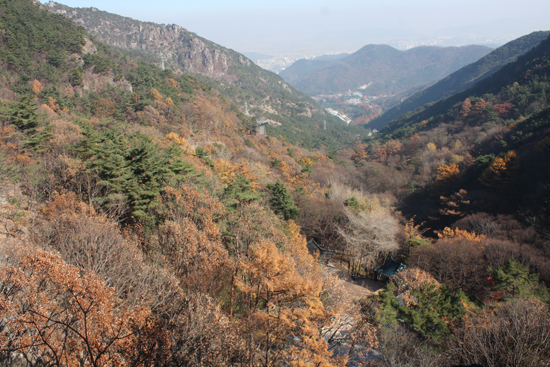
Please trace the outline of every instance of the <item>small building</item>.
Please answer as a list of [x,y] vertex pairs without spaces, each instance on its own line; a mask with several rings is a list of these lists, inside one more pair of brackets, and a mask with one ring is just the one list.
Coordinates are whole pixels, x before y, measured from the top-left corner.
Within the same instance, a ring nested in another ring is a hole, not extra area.
[[378,273],[377,278],[379,280],[385,279],[383,278],[390,279],[406,267],[406,265],[402,263],[398,262],[392,258],[390,258],[390,260],[385,264],[381,267],[374,269],[374,272]]

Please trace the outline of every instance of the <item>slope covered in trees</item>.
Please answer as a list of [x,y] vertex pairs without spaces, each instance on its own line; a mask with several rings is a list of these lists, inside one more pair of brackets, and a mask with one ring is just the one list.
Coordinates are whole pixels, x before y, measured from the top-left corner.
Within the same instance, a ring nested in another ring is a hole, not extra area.
[[[338,129],[343,122],[326,112],[312,99],[288,84],[277,75],[259,67],[241,54],[205,39],[177,25],[162,25],[149,22],[144,22],[99,10],[95,8],[72,8],[51,1],[44,7],[49,11],[65,16],[82,26],[96,39],[110,45],[126,50],[134,58],[161,66],[162,58],[165,65],[176,73],[183,72],[199,77],[206,76],[200,80],[223,93],[224,97],[244,113],[248,110],[251,116],[269,119],[275,127],[280,124],[285,125],[285,130],[278,133],[289,139],[311,145],[313,139],[318,147],[323,139],[316,131],[325,121]],[[358,129],[356,135],[365,133]],[[302,137],[302,131],[306,136]]]
[[[342,366],[353,354],[353,348],[337,355],[331,346],[336,339],[361,346],[375,345],[374,326],[356,322],[345,336],[329,333],[350,322],[339,315],[359,312],[357,306],[339,304],[335,281],[307,251],[305,237],[292,219],[299,215],[293,197],[304,202],[324,197],[325,173],[333,170],[334,162],[324,154],[309,152],[279,137],[253,135],[253,120],[239,112],[211,85],[188,74],[183,75],[136,60],[119,50],[88,39],[83,29],[27,0],[1,0],[0,22],[3,36],[0,51],[2,70],[0,95],[1,147],[0,159],[2,243],[0,310],[1,316],[0,347],[3,363],[12,365],[23,360],[51,365],[297,365],[310,362]],[[63,45],[67,39],[67,47],[56,46],[55,64],[47,54],[56,45]],[[49,47],[27,41],[34,39],[49,39]],[[32,19],[32,27],[21,26]]]
[[[270,136],[252,134],[253,122],[233,107],[218,89],[189,74],[180,74],[137,60],[119,50],[89,39],[82,29],[26,0],[0,0],[1,43],[0,115],[0,358],[5,365],[168,366],[343,366],[371,362],[381,366],[411,363],[418,365],[547,365],[550,329],[546,286],[549,280],[547,214],[542,208],[523,206],[520,215],[510,214],[517,201],[499,207],[499,199],[526,185],[518,176],[525,173],[533,197],[544,191],[548,145],[548,107],[537,91],[545,90],[545,57],[542,53],[529,75],[540,84],[510,85],[494,98],[530,102],[521,112],[541,107],[524,120],[512,114],[490,120],[495,136],[478,125],[483,103],[474,97],[458,106],[460,118],[487,135],[471,137],[465,123],[463,133],[427,129],[409,138],[351,143],[330,156],[323,149],[309,151],[270,131]],[[377,296],[363,288],[358,292],[333,274],[333,269],[358,277],[369,276],[390,257],[407,262],[407,267]],[[27,53],[11,53],[11,60],[24,60],[33,67],[22,70],[5,55],[20,42],[23,49],[30,33],[56,44],[67,38],[79,44],[60,49],[54,66],[39,45]],[[335,256],[322,263],[307,250],[306,239],[312,239]],[[488,138],[485,152],[474,160],[472,146],[478,138]],[[522,334],[509,335],[510,327],[521,328]],[[429,201],[418,205],[418,192]],[[19,26],[33,18],[33,27]]]
[[[463,92],[399,118],[383,129],[381,139],[357,144],[351,157],[365,181],[366,190],[384,195],[396,194],[398,208],[409,221],[405,226],[404,239],[408,246],[401,249],[399,254],[410,269],[395,277],[376,302],[366,303],[365,308],[375,308],[375,320],[388,327],[379,334],[380,349],[386,353],[381,364],[387,366],[411,362],[420,365],[448,365],[453,358],[456,364],[505,365],[547,365],[549,358],[544,346],[549,336],[548,297],[550,238],[547,230],[550,220],[547,209],[550,129],[549,108],[550,39],[546,38],[538,46]],[[522,337],[518,339],[507,332],[507,327],[522,328]],[[426,346],[442,348],[443,354],[426,354]],[[528,319],[539,320],[541,327],[536,326]],[[515,352],[522,357],[514,361]],[[521,313],[525,318],[514,318]]]
[[369,122],[369,127],[380,129],[401,115],[411,111],[428,103],[439,101],[458,93],[470,87],[476,83],[488,77],[505,65],[516,60],[517,58],[531,49],[548,37],[549,32],[533,32],[533,33],[519,38],[508,43],[496,49],[479,60],[460,69],[426,89],[415,94],[396,106],[393,107],[377,118]]

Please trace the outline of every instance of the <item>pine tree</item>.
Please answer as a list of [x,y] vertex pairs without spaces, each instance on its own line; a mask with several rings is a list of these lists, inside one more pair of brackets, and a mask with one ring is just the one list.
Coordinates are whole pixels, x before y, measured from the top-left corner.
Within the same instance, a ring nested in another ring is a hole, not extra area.
[[225,190],[224,196],[227,208],[231,210],[235,210],[244,204],[249,203],[262,197],[259,193],[258,194],[251,184],[251,180],[247,179],[244,175],[239,175]]
[[14,125],[18,128],[23,131],[28,130],[33,131],[39,125],[40,121],[40,116],[36,111],[37,107],[32,95],[28,94],[22,97],[19,103],[17,103],[9,113],[9,122]]
[[132,174],[132,178],[128,185],[127,193],[133,217],[146,219],[148,209],[152,209],[157,204],[156,199],[159,197],[166,178],[171,172],[167,165],[163,164],[163,160],[158,151],[159,149],[149,138],[142,134],[137,134],[132,137],[131,145],[135,146],[127,152],[126,160]]
[[281,181],[278,181],[274,184],[270,184],[266,187],[273,192],[272,193],[270,199],[270,203],[272,208],[276,214],[282,215],[285,220],[294,219],[298,216],[298,209],[294,202],[294,200],[285,186]]
[[385,326],[393,325],[397,324],[397,312],[399,308],[399,302],[397,298],[394,293],[395,291],[395,286],[393,283],[389,283],[383,291],[379,295],[378,299],[379,303],[378,310],[376,314],[376,321]]
[[462,292],[454,293],[444,286],[438,288],[435,283],[427,282],[422,285],[419,291],[411,290],[411,294],[418,300],[417,304],[409,308],[401,307],[398,314],[409,324],[423,336],[431,338],[437,342],[441,342],[450,332],[449,325],[455,320],[462,317],[466,311],[465,305],[467,302],[467,298]]
[[521,263],[513,258],[509,258],[503,266],[495,271],[492,271],[492,275],[497,289],[502,290],[507,295],[513,297],[519,297],[523,298],[527,296],[535,296],[544,302],[548,301],[548,291],[545,285],[539,282],[539,274],[529,274],[529,267]]
[[37,153],[42,153],[47,151],[51,148],[42,144],[52,139],[53,135],[52,131],[54,126],[53,125],[49,125],[44,128],[44,130],[40,132],[36,132],[31,135],[25,140],[22,143],[23,148],[27,148]]

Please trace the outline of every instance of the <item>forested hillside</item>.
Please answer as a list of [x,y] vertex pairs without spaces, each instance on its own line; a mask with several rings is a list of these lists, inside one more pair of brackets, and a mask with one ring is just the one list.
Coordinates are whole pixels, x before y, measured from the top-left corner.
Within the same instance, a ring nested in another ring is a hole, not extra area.
[[[283,131],[278,132],[284,137],[311,147],[319,147],[325,138],[316,131],[326,122],[337,130],[343,122],[326,112],[311,98],[286,83],[277,75],[261,68],[241,54],[205,39],[178,25],[164,25],[141,21],[92,8],[71,8],[53,1],[44,6],[48,11],[64,15],[83,27],[96,39],[110,45],[126,50],[133,58],[160,66],[163,59],[165,66],[177,73],[190,73],[200,78],[202,82],[223,93],[225,99],[234,104],[237,109],[245,114],[247,110],[252,117],[268,119],[273,126],[285,125]],[[366,134],[358,128],[355,134]]]
[[379,129],[383,127],[395,119],[402,115],[428,103],[439,101],[458,93],[472,86],[476,83],[488,77],[505,65],[516,60],[517,58],[531,49],[548,37],[549,31],[544,32],[535,32],[512,41],[498,48],[479,60],[458,70],[435,84],[415,94],[399,104],[390,109],[377,118],[370,121],[369,127]]
[[[327,126],[311,138],[307,131],[293,130],[294,141],[279,133],[288,126],[269,127],[267,136],[256,133],[255,118],[244,115],[207,76],[162,69],[120,49],[101,43],[67,18],[48,12],[31,0],[0,0],[0,364],[8,366],[307,366],[443,366],[477,364],[492,366],[548,366],[550,330],[547,287],[550,267],[547,200],[550,153],[548,122],[548,40],[513,64],[500,89],[481,96],[475,94],[419,125],[404,123],[382,139],[363,140],[350,129]],[[405,269],[382,285],[371,279],[390,258],[406,263]],[[311,139],[311,150],[296,142]]]

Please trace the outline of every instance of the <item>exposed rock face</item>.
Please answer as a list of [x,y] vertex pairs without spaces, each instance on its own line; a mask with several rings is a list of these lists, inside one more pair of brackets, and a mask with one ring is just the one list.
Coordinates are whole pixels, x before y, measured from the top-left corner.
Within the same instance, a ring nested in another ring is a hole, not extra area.
[[95,54],[97,53],[97,49],[93,43],[93,42],[87,39],[85,44],[82,49],[82,54]]
[[241,55],[233,57],[225,49],[205,40],[177,25],[166,25],[136,21],[132,19],[100,11],[94,8],[88,9],[72,9],[50,1],[46,6],[49,11],[64,15],[83,27],[91,34],[99,40],[108,44],[125,49],[144,51],[156,56],[160,65],[162,52],[166,65],[176,69],[182,67],[190,72],[202,74],[215,79],[224,80],[232,62],[230,59],[234,58],[236,62],[246,65],[250,65],[250,61]]

